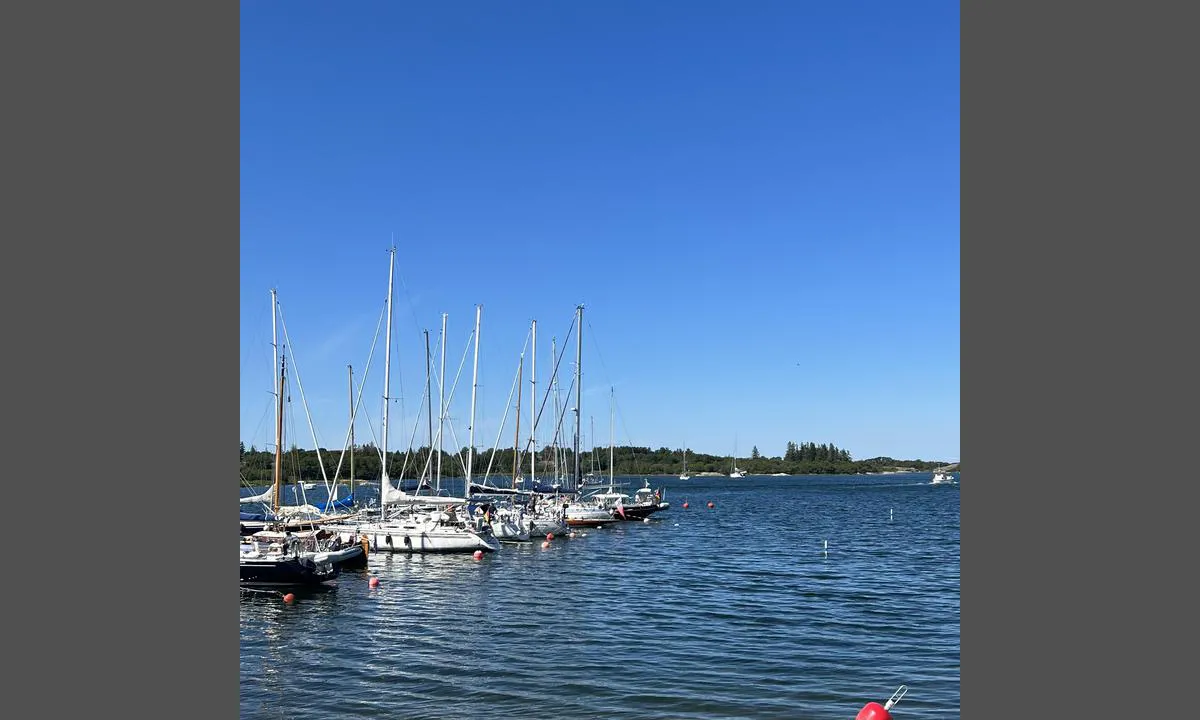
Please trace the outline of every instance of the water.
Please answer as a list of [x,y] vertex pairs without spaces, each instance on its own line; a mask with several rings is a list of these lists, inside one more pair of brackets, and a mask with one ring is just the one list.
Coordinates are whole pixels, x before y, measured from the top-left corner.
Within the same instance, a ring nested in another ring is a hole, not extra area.
[[[652,478],[652,486],[665,485],[671,508],[646,523],[620,523],[551,542],[509,545],[477,562],[468,555],[371,555],[369,570],[343,572],[331,589],[297,591],[294,604],[284,604],[277,593],[242,593],[240,620],[241,653],[240,700],[242,718],[645,718],[853,718],[867,701],[883,702],[903,683],[909,692],[891,711],[896,720],[960,717],[959,487],[930,485],[926,474],[862,477],[833,476],[672,479]],[[382,581],[377,589],[367,586],[371,573]]]

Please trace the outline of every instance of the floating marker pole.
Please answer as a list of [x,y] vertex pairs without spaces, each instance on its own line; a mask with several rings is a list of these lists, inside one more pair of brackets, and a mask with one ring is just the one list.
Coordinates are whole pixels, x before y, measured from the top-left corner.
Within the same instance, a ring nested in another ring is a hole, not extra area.
[[894,706],[907,693],[907,687],[902,684],[886,703],[882,706],[875,702],[869,702],[862,708],[856,717],[856,720],[891,720],[890,708]]

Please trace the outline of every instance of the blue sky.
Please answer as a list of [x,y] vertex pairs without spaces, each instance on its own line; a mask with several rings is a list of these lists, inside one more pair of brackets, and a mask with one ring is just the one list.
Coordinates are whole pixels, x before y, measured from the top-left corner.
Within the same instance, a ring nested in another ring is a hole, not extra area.
[[[958,4],[874,2],[461,2],[243,3],[241,21],[241,440],[261,448],[273,441],[270,288],[277,288],[303,395],[293,380],[288,436],[302,447],[314,447],[302,396],[322,447],[342,448],[349,415],[347,364],[361,381],[387,293],[388,246],[397,245],[389,448],[425,443],[423,329],[429,329],[437,367],[442,312],[448,314],[447,383],[463,367],[450,411],[458,448],[467,444],[475,305],[482,304],[476,445],[495,443],[532,319],[538,321],[537,388],[546,390],[554,335],[561,349],[578,303],[584,305],[584,435],[609,443],[609,387],[616,388],[616,443],[713,453],[782,455],[788,442],[830,442],[858,457],[960,460],[959,51]],[[383,360],[382,335],[367,380],[356,440],[378,442]],[[574,337],[558,379],[564,394],[571,381]],[[527,435],[529,362],[526,358],[522,434]],[[512,408],[499,444],[512,445]]]

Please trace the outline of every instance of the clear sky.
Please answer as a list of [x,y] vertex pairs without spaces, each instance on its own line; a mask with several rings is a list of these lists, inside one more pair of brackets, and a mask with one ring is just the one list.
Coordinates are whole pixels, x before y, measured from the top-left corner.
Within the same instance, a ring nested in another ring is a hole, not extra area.
[[[277,288],[303,395],[293,373],[287,442],[313,448],[303,397],[322,447],[342,448],[348,422],[348,364],[359,382],[369,372],[355,440],[378,442],[384,339],[366,366],[387,293],[388,246],[397,246],[389,449],[426,442],[424,328],[429,330],[437,368],[442,313],[448,313],[447,383],[461,370],[444,448],[467,445],[472,367],[469,342],[477,303],[482,306],[475,445],[495,445],[531,321],[538,320],[537,387],[543,393],[552,363],[551,336],[561,349],[578,303],[584,310],[584,446],[609,444],[610,388],[615,388],[616,443],[723,454],[782,456],[788,441],[836,444],[857,458],[960,460],[959,3],[732,1],[457,2],[244,2],[241,13],[241,440],[260,449],[273,442],[270,288]],[[572,381],[573,335],[558,378],[563,394]],[[521,434],[528,434],[530,363],[526,358]],[[511,447],[514,429],[511,408],[499,444]],[[538,428],[539,445],[550,441],[549,427]]]

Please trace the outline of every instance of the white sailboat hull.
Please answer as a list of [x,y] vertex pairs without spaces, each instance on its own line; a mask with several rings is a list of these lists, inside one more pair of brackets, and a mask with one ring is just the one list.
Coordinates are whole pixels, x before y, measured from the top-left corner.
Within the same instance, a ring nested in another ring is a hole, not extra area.
[[390,521],[352,526],[323,526],[327,529],[337,533],[339,538],[346,543],[365,535],[373,552],[423,553],[468,552],[479,550],[486,552],[497,552],[501,546],[496,538],[479,534],[473,531],[457,527],[437,526],[419,522]]

